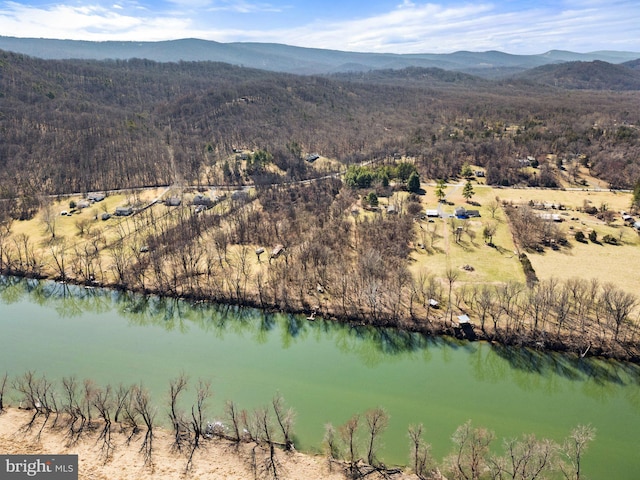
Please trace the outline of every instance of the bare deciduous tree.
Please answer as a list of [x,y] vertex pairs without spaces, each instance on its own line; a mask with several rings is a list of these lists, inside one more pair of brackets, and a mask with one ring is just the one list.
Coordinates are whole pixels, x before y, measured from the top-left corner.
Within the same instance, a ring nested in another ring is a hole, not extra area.
[[564,460],[559,467],[563,475],[566,480],[580,480],[582,473],[582,464],[583,456],[588,447],[589,443],[595,439],[595,429],[589,425],[580,425],[573,429],[568,437],[563,444],[561,450]]
[[272,404],[275,416],[283,437],[283,441],[285,446],[285,450],[289,451],[294,449],[292,438],[292,431],[295,418],[295,411],[291,408],[286,408],[283,397],[279,394],[276,394],[272,400]]
[[454,432],[452,439],[455,445],[453,453],[448,458],[449,469],[453,479],[460,480],[479,480],[485,469],[490,445],[494,438],[494,433],[483,428],[475,428],[471,426],[471,421],[467,421]]
[[553,470],[555,460],[558,450],[558,445],[547,439],[539,440],[533,435],[525,435],[521,440],[509,439],[504,441],[505,454],[501,456],[491,456],[488,461],[491,478],[497,480],[534,480],[543,478]]
[[423,427],[422,423],[417,425],[410,425],[408,429],[408,435],[410,439],[410,457],[414,474],[421,480],[425,480],[429,477],[430,473],[433,469],[433,460],[431,454],[431,446],[425,443],[423,436]]
[[104,389],[100,388],[96,389],[93,398],[93,404],[97,411],[99,417],[103,423],[98,439],[98,441],[102,440],[101,449],[104,458],[104,462],[107,463],[111,458],[115,447],[111,439],[112,429],[112,425],[111,412],[114,406],[114,402],[113,393],[111,385],[107,385]]
[[200,447],[200,443],[205,433],[205,418],[207,406],[206,403],[211,396],[210,383],[200,380],[197,387],[196,394],[196,404],[191,407],[191,420],[190,424],[191,436],[191,447],[185,471],[190,471],[193,464],[193,457],[196,450]]
[[183,373],[176,378],[170,380],[169,399],[170,404],[169,417],[172,423],[174,435],[174,440],[172,445],[172,449],[181,452],[186,441],[188,441],[189,435],[189,427],[183,412],[179,410],[178,403],[178,399],[180,395],[187,387],[188,379],[186,375]]
[[155,408],[152,406],[149,392],[140,384],[132,388],[133,411],[137,413],[142,419],[145,424],[146,428],[145,436],[141,445],[140,451],[143,455],[145,466],[149,465],[153,466],[152,458],[153,452],[154,428],[155,424]]
[[1,415],[4,411],[4,399],[5,389],[7,384],[8,378],[8,374],[6,371],[5,374],[1,377],[0,378],[0,413]]
[[367,461],[370,465],[375,466],[377,462],[376,456],[379,448],[380,437],[388,425],[389,417],[385,410],[379,407],[367,411],[364,415],[367,426],[368,434]]
[[360,415],[355,414],[343,425],[339,427],[339,433],[347,451],[348,473],[352,478],[355,478],[357,474],[358,448],[358,431],[360,423]]
[[266,446],[268,453],[266,458],[262,467],[267,476],[276,480],[279,478],[280,463],[276,455],[274,435],[274,427],[268,408],[264,407],[263,408],[259,408],[254,412],[257,426],[259,443]]
[[330,471],[332,469],[333,461],[341,458],[341,453],[339,444],[336,435],[336,431],[334,426],[330,423],[325,425],[325,433],[323,439],[323,445],[324,449],[328,462]]

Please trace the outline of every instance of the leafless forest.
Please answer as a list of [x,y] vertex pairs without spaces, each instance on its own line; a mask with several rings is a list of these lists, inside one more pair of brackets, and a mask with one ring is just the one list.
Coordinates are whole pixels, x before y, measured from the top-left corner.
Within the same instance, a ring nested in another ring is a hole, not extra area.
[[[411,158],[414,170],[424,179],[456,179],[466,162],[486,169],[486,182],[496,185],[557,186],[553,171],[541,166],[539,175],[526,173],[516,159],[556,154],[569,157],[614,189],[635,187],[640,177],[639,92],[590,91],[558,89],[523,80],[493,82],[414,69],[404,72],[383,72],[378,80],[353,74],[336,77],[294,76],[211,63],[161,64],[143,60],[105,62],[40,60],[9,53],[0,54],[0,221],[0,272],[52,278],[160,294],[324,315],[354,322],[496,340],[505,343],[638,360],[637,297],[613,285],[595,280],[511,282],[493,285],[460,285],[453,269],[443,278],[409,273],[408,257],[414,233],[411,195],[399,215],[354,216],[352,209],[361,193],[333,175],[363,161],[386,165],[391,175],[398,175],[399,159]],[[70,245],[56,238],[53,222],[46,222],[50,243],[37,245],[28,235],[12,235],[12,227],[44,209],[46,195],[158,186],[251,185],[255,193],[228,200],[228,209],[200,215],[185,208],[162,216],[153,207],[135,214],[136,233],[120,232],[116,242],[78,226],[78,235],[87,241]],[[256,245],[284,245],[283,255],[260,259],[265,268],[253,269]],[[531,221],[509,217],[525,252],[527,235],[538,236]],[[458,327],[454,313],[465,310],[478,319],[478,327],[471,335]],[[314,152],[337,161],[336,168],[315,169],[305,157]],[[382,194],[391,188],[382,176],[370,183]],[[246,162],[233,155],[236,151],[254,151]],[[439,310],[432,309],[431,299],[438,299]],[[407,188],[400,178],[395,188]]]

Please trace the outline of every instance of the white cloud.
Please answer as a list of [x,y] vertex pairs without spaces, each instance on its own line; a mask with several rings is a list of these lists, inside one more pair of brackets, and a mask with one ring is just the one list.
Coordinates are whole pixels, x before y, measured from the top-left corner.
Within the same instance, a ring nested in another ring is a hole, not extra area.
[[[275,42],[301,46],[355,51],[409,53],[441,53],[459,50],[500,50],[512,53],[540,53],[553,49],[564,49],[584,52],[603,49],[640,51],[640,6],[636,0],[618,0],[613,2],[600,0],[565,0],[550,8],[548,3],[518,11],[505,11],[499,4],[483,3],[451,4],[421,3],[417,0],[403,0],[383,14],[326,22],[321,19],[296,19],[292,27],[270,27],[265,15],[286,11],[290,16],[294,8],[272,3],[244,0],[171,0],[172,11],[152,11],[133,0],[118,0],[117,4],[102,6],[97,3],[74,6],[68,5],[27,6],[13,1],[0,4],[0,33],[7,36],[105,40],[119,40],[150,41],[194,37],[225,42],[234,41]],[[230,17],[226,12],[244,14]]]
[[122,6],[106,8],[98,5],[70,6],[66,5],[56,5],[46,8],[32,7],[10,2],[0,9],[0,31],[7,36],[92,40],[96,41],[109,40],[161,40],[167,38],[167,32],[176,33],[188,36],[190,22],[187,18],[154,16],[142,16],[123,13]]
[[280,12],[284,10],[284,8],[280,6],[276,6],[268,3],[254,3],[243,0],[232,0],[230,1],[221,1],[213,2],[208,9],[210,11],[226,11],[238,13],[248,13],[271,12]]
[[398,5],[398,8],[411,8],[415,7],[415,3],[414,3],[410,0],[404,0],[402,4]]
[[[609,4],[592,0],[587,8],[579,8],[577,4],[568,9],[532,8],[526,11],[512,12],[501,12],[494,4],[478,3],[449,7],[433,4],[412,4],[406,1],[399,8],[379,16],[324,25],[317,24],[313,34],[315,45],[321,47],[365,51],[409,53],[432,52],[436,53],[460,50],[472,50],[476,51],[496,49],[516,53],[540,53],[552,49],[573,49],[579,51],[597,50],[609,45],[617,49],[640,50],[640,6],[634,1],[618,1],[614,8]],[[278,35],[288,34],[291,42],[303,46],[309,30],[305,27],[299,31],[282,32]]]

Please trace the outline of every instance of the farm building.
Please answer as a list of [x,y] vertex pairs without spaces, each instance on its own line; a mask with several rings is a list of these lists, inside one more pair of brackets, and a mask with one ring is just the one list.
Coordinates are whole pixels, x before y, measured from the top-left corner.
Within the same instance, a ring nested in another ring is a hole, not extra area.
[[558,214],[544,213],[542,213],[538,215],[540,219],[556,222],[561,222],[563,221],[562,217]]
[[90,202],[99,202],[105,199],[105,194],[100,192],[92,192],[87,194],[87,200]]
[[125,206],[123,207],[116,207],[115,214],[117,216],[128,216],[132,214],[134,209],[130,206]]
[[205,195],[200,194],[196,194],[193,199],[192,201],[192,205],[210,207],[214,204],[213,200],[209,197]]
[[481,216],[479,210],[468,210],[461,206],[459,207],[458,207],[454,210],[454,214],[457,218],[461,219],[472,218],[477,218]]
[[460,206],[455,208],[454,213],[455,217],[460,218],[466,218],[467,214],[466,210],[464,207]]
[[275,246],[271,253],[271,258],[277,258],[285,249],[285,247],[281,244],[279,244]]

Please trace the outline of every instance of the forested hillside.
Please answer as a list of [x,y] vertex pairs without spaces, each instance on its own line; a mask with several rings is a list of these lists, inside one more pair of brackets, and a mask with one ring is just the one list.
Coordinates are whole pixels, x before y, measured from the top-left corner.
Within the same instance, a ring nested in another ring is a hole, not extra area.
[[540,83],[570,89],[617,90],[615,91],[640,90],[640,72],[634,69],[634,61],[619,65],[615,65],[600,61],[592,62],[569,62],[561,64],[547,65],[532,69],[518,75],[519,78],[525,78]]
[[260,180],[237,165],[230,165],[233,175],[219,176],[234,148],[261,149],[270,152],[287,179],[318,175],[303,161],[304,153],[316,152],[346,164],[398,154],[412,156],[423,178],[446,178],[457,175],[464,161],[486,167],[488,181],[495,184],[539,183],[542,176],[528,177],[514,160],[523,156],[543,157],[548,154],[579,157],[592,171],[615,188],[629,188],[640,175],[638,132],[640,92],[566,91],[519,81],[495,83],[464,75],[417,69],[335,77],[297,76],[249,69],[217,63],[158,63],[146,60],[112,61],[42,60],[5,52],[0,54],[0,166],[0,197],[11,197],[175,183],[250,182]]

